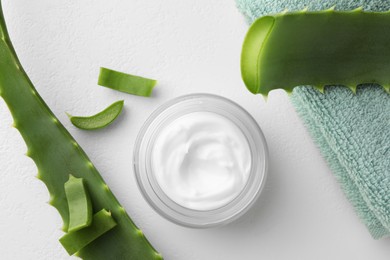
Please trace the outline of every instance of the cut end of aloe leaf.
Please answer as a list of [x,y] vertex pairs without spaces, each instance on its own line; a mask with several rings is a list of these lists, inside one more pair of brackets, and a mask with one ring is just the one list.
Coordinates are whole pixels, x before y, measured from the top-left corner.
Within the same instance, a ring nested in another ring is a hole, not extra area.
[[248,32],[244,41],[241,58],[241,71],[243,80],[248,89],[253,93],[266,95],[274,89],[284,89],[290,93],[294,87],[309,85],[316,87],[321,92],[324,85],[344,85],[356,93],[356,86],[365,83],[373,83],[388,86],[390,82],[390,64],[387,59],[390,55],[390,13],[364,12],[361,8],[351,11],[336,11],[332,9],[316,12],[297,12],[280,14],[260,18],[253,23]]
[[124,73],[102,67],[99,74],[98,85],[116,90],[130,94],[135,95],[147,97],[151,96],[154,88],[157,83],[157,81],[153,79],[146,78],[134,75]]
[[259,60],[261,59],[262,49],[271,31],[275,21],[275,17],[267,16],[259,19],[253,23],[248,32],[244,41],[241,58],[241,71],[243,80],[247,87],[249,91],[255,94],[260,93],[265,94],[269,93],[260,88],[259,79],[259,70],[262,70],[259,66]]
[[117,117],[119,116],[122,111],[124,105],[124,101],[122,100],[114,103],[99,113],[92,116],[86,117],[68,115],[73,125],[80,129],[87,130],[94,130],[103,128],[109,125],[114,122]]

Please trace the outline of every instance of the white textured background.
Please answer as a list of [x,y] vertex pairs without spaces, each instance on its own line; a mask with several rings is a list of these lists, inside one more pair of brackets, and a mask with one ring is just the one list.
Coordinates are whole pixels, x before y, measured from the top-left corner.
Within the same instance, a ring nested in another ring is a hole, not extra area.
[[[22,63],[40,93],[54,112],[86,151],[118,198],[139,227],[143,229],[152,244],[169,260],[293,259],[373,259],[390,259],[390,239],[374,241],[355,215],[353,209],[344,197],[327,166],[312,142],[284,92],[279,90],[271,93],[267,103],[259,96],[254,96],[245,90],[240,78],[239,61],[241,45],[248,26],[235,8],[233,0],[153,0],[3,0],[4,10],[10,33]],[[178,96],[197,92],[207,92],[222,95],[239,103],[256,118],[268,141],[270,152],[270,174],[263,196],[248,213],[236,222],[221,228],[205,230],[196,230],[180,227],[165,220],[155,213],[141,196],[134,179],[131,162],[133,146],[137,132],[150,113],[165,101]],[[0,259],[70,259],[59,243],[61,220],[55,209],[45,203],[49,198],[46,188],[35,176],[37,171],[32,161],[23,155],[27,149],[17,131],[10,127],[12,121],[4,102],[0,102]],[[160,82],[153,97],[149,99],[127,95],[97,86],[97,79],[100,66],[156,78]],[[80,131],[71,125],[64,112],[76,114],[93,114],[118,99],[125,99],[125,113],[109,128],[95,132]]]

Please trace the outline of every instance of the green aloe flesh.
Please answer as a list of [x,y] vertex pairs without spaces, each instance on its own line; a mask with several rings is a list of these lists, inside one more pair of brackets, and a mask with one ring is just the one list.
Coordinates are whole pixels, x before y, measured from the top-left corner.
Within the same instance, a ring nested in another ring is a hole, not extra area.
[[73,232],[81,229],[86,227],[90,225],[92,221],[92,206],[89,195],[84,182],[83,178],[77,178],[70,174],[69,180],[65,183],[64,187],[69,209],[69,223],[68,232]]
[[81,129],[88,130],[94,130],[103,128],[109,125],[119,116],[122,111],[124,105],[124,101],[122,100],[114,103],[99,113],[92,116],[87,117],[73,116],[68,114],[69,118],[73,125]]
[[363,12],[361,8],[348,12],[341,12],[330,9],[322,12],[309,12],[305,11],[267,16],[260,18],[253,23],[246,36],[243,46],[241,60],[241,69],[242,77],[248,89],[253,93],[267,95],[271,90],[280,88],[290,92],[294,87],[304,85],[312,85],[322,91],[325,85],[344,85],[355,91],[357,85],[365,83],[376,83],[382,85],[388,92],[390,84],[390,12],[383,13]]
[[38,169],[38,178],[42,180],[47,187],[51,197],[50,202],[59,212],[64,222],[63,230],[68,230],[69,222],[69,213],[64,186],[71,173],[78,178],[84,179],[91,198],[92,206],[95,213],[103,209],[110,211],[117,224],[115,228],[92,242],[77,253],[81,258],[97,260],[102,259],[162,259],[161,255],[155,251],[143,234],[135,225],[129,217],[125,210],[119,203],[96,169],[82,149],[57,119],[39,95],[23,69],[17,57],[8,35],[4,19],[0,1],[0,95],[5,101],[14,119],[14,125],[20,132],[28,147],[27,155],[33,159]]
[[147,97],[151,96],[153,89],[157,82],[156,80],[146,78],[120,72],[105,68],[101,68],[99,77],[98,82],[99,85],[130,94]]
[[116,223],[112,217],[110,212],[108,212],[104,209],[101,210],[93,216],[92,225],[83,229],[65,234],[64,236],[60,238],[60,242],[69,254],[70,255],[74,254],[96,239],[115,227]]

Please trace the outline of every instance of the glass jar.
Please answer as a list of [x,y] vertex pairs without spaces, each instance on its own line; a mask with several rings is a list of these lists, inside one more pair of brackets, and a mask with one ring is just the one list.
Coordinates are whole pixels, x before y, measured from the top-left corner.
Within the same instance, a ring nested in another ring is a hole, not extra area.
[[[206,228],[226,224],[236,219],[245,213],[253,204],[259,196],[265,183],[267,174],[268,162],[268,151],[266,141],[260,128],[252,116],[239,105],[225,98],[219,96],[208,94],[193,94],[180,97],[172,100],[159,107],[147,120],[141,129],[136,141],[135,145],[133,158],[134,170],[137,182],[142,194],[149,204],[162,216],[173,222],[184,226],[196,228]],[[219,208],[210,210],[196,210],[184,207],[171,200],[164,192],[159,185],[155,177],[157,173],[153,171],[151,156],[152,155],[153,145],[160,131],[170,123],[184,115],[199,111],[215,113],[228,119],[238,127],[246,138],[251,151],[251,167],[248,179],[244,187],[241,191],[238,196],[227,204]]]

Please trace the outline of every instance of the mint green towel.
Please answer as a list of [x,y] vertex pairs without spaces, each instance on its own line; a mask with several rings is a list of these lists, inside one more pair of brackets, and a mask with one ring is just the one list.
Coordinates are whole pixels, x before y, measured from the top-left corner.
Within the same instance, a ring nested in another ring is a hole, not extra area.
[[[325,159],[335,175],[346,195],[354,207],[358,215],[367,227],[373,237],[377,239],[390,235],[390,96],[382,87],[375,85],[363,85],[358,87],[356,95],[346,88],[338,86],[327,87],[324,95],[309,86],[295,88],[291,97],[293,103],[298,113],[303,120]],[[311,10],[324,10],[336,5],[336,10],[351,10],[362,6],[367,11],[385,11],[390,10],[390,1],[380,0],[236,0],[238,7],[250,23],[259,17],[269,14],[278,13],[285,10],[294,11],[301,10],[307,7]]]

